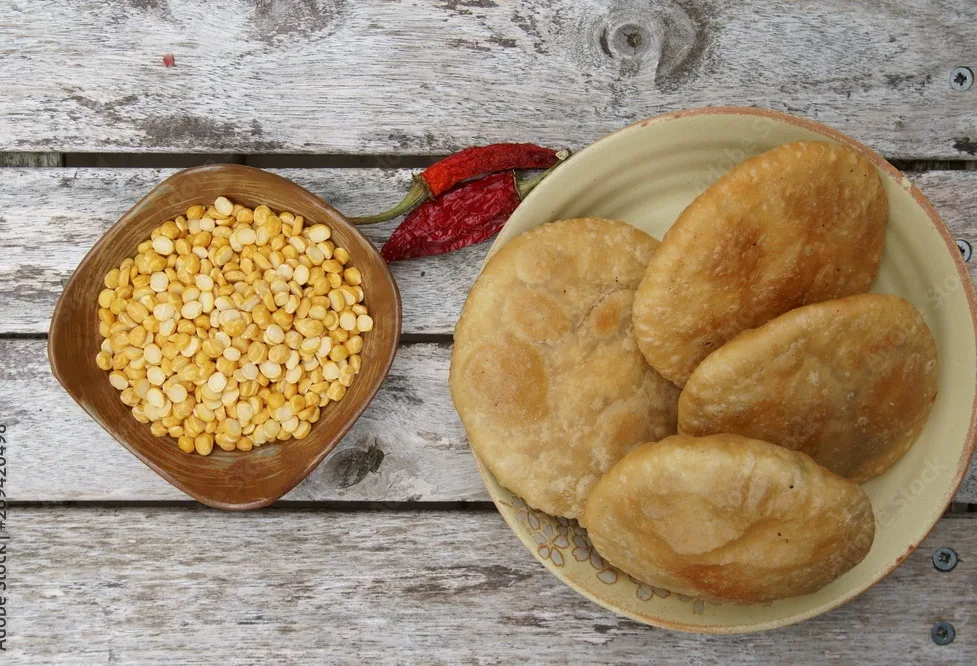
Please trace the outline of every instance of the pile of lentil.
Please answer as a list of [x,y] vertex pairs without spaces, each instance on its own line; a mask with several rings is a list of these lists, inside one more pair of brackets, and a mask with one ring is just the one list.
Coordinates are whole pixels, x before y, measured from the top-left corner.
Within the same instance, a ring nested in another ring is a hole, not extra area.
[[175,438],[181,451],[209,456],[215,444],[225,451],[246,451],[271,441],[305,438],[329,402],[342,400],[360,370],[364,335],[375,325],[365,305],[360,271],[350,264],[350,252],[331,241],[331,228],[323,223],[306,226],[302,216],[273,211],[263,204],[251,209],[219,196],[211,206],[193,205],[183,214],[158,226],[136,252],[104,277],[104,288],[98,296],[100,333],[104,339],[96,360],[136,419],[149,425],[154,436]]

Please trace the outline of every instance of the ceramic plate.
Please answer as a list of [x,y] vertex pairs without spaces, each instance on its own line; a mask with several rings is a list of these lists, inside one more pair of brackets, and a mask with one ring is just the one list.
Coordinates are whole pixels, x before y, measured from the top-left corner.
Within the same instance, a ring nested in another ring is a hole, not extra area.
[[527,548],[554,574],[584,596],[620,614],[651,625],[700,633],[733,633],[763,630],[798,622],[839,606],[872,586],[905,560],[941,517],[965,474],[974,448],[977,347],[974,288],[953,237],[923,195],[901,173],[863,145],[825,126],[776,112],[742,108],[704,108],[647,119],[601,139],[573,157],[544,181],[511,216],[488,256],[517,235],[533,227],[556,220],[595,215],[625,221],[661,239],[682,210],[725,171],[746,158],[786,142],[801,140],[825,140],[850,145],[874,161],[882,177],[891,207],[882,264],[872,291],[898,294],[918,306],[935,336],[940,360],[939,393],[928,422],[916,444],[891,470],[863,485],[873,503],[878,529],[871,552],[859,565],[815,594],[764,604],[717,604],[670,593],[635,580],[608,564],[592,547],[583,528],[573,522],[534,510],[506,489],[479,463],[480,473],[499,511]]

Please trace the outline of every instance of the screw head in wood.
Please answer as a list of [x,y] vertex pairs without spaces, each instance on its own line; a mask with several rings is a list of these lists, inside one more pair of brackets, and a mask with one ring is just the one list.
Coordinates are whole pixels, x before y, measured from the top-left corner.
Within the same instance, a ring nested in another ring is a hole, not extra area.
[[947,572],[955,568],[958,562],[958,555],[952,548],[944,547],[937,550],[933,555],[932,560],[935,568],[940,571]]
[[953,642],[955,638],[955,630],[952,624],[945,622],[937,622],[931,629],[931,639],[938,645],[947,645]]
[[972,248],[971,244],[967,241],[962,239],[957,239],[956,242],[957,245],[965,262],[970,260],[972,255]]
[[950,79],[950,85],[952,89],[959,92],[963,92],[968,90],[972,87],[974,80],[974,72],[968,67],[961,66],[956,68],[951,72]]

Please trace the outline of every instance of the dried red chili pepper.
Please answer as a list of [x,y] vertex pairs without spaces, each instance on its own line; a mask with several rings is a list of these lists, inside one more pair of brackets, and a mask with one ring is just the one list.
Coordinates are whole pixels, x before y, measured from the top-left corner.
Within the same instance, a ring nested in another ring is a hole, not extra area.
[[508,170],[548,168],[557,162],[557,151],[528,143],[500,143],[483,146],[466,148],[439,161],[414,177],[414,184],[404,199],[394,207],[378,215],[347,218],[355,224],[368,224],[393,219],[409,211],[425,200],[437,198],[461,182],[484,175]]
[[550,168],[557,160],[557,154],[555,150],[528,143],[501,143],[486,146],[466,148],[441,160],[424,171],[420,176],[428,188],[431,199],[439,197],[460,182],[482,175],[508,170],[523,169]]
[[[556,167],[527,180],[518,180],[513,172],[498,173],[459,185],[435,200],[426,202],[412,212],[394,232],[381,250],[382,255],[389,263],[401,259],[442,254],[484,241],[499,231],[525,196]],[[567,151],[561,151],[558,161],[566,159]]]

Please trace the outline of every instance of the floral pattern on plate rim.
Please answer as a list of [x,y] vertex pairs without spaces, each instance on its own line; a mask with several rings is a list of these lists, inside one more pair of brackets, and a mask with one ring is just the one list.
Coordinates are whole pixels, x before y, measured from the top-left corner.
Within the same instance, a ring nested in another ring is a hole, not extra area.
[[[514,511],[517,522],[527,531],[536,545],[536,551],[540,558],[562,568],[572,560],[581,564],[588,562],[598,580],[607,585],[632,585],[637,599],[644,602],[653,602],[656,598],[665,599],[672,595],[668,590],[647,584],[619,570],[604,559],[593,546],[585,529],[574,520],[561,517],[555,517],[531,507],[521,498],[505,489],[508,499],[502,501]],[[691,602],[693,614],[700,615],[704,613],[706,604],[704,600],[682,595],[675,596],[683,602]],[[721,605],[709,601],[710,605]]]

